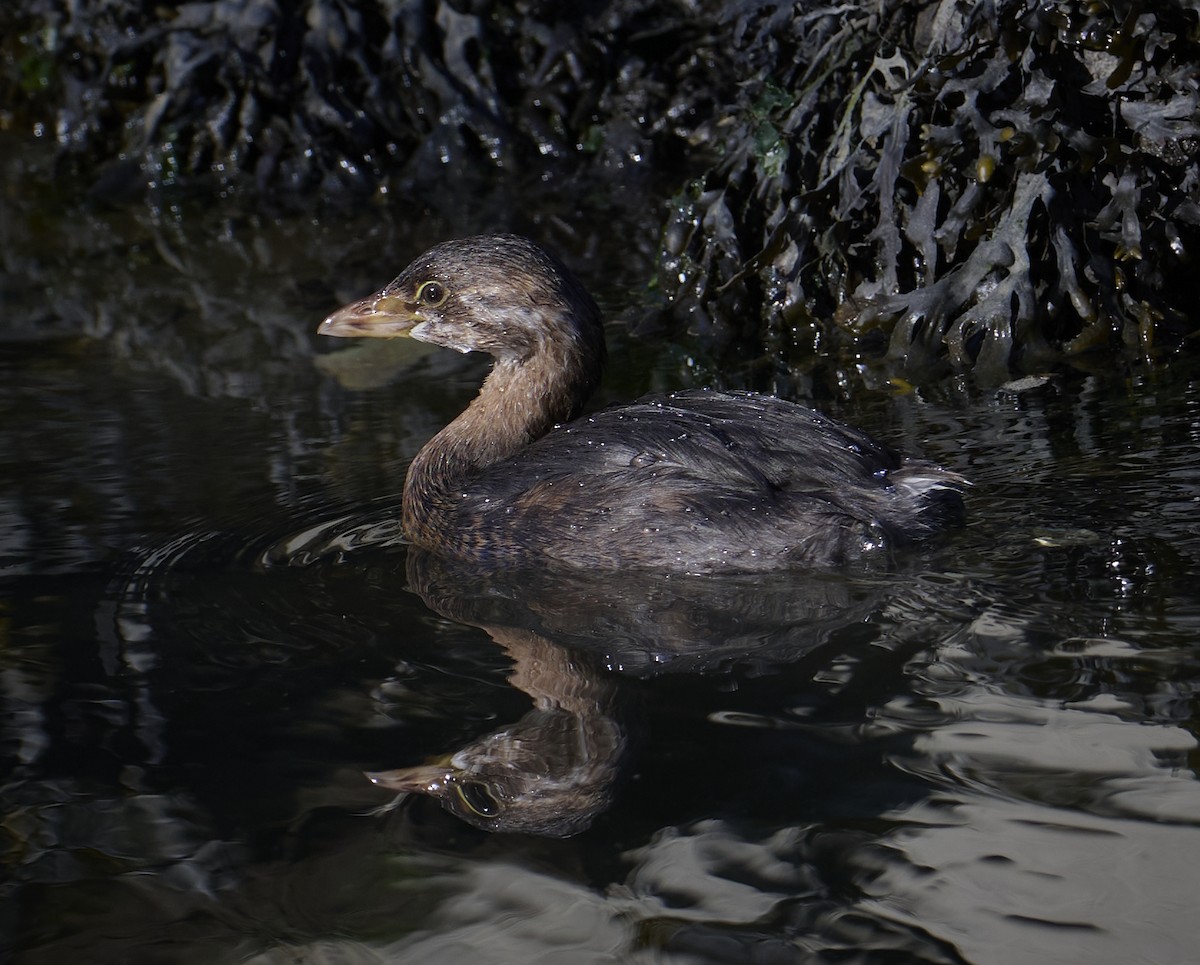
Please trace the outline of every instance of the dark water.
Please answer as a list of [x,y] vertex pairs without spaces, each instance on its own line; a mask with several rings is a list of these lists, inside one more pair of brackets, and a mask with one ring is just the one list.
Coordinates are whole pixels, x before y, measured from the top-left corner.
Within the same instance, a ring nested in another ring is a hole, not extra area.
[[[490,225],[535,230],[565,251],[611,307],[633,302],[628,287],[648,269],[624,232],[653,230],[654,210],[568,232],[565,209],[529,225],[482,210],[487,225],[386,204],[356,217],[245,216],[226,210],[120,210],[9,192],[0,229],[0,603],[2,958],[19,962],[760,962],[1181,963],[1195,961],[1200,850],[1197,717],[1200,676],[1200,382],[1191,371],[1065,377],[1018,392],[961,385],[899,396],[864,391],[828,407],[906,449],[924,451],[974,479],[968,528],[881,571],[739,580],[510,580],[442,570],[397,543],[389,510],[409,458],[473,394],[482,366],[452,353],[390,356],[380,343],[330,356],[313,331],[329,308],[382,282],[433,237]],[[424,798],[395,798],[363,777],[454,753],[479,755],[505,732],[521,736],[534,776],[506,820],[572,836],[481,831]],[[681,381],[680,350],[618,337],[606,391],[616,399]],[[564,738],[599,750],[583,768],[561,752]]]

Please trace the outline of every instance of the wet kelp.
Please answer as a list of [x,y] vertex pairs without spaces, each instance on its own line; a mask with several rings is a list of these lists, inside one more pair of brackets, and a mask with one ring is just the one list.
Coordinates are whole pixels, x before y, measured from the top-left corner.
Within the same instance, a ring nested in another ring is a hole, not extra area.
[[1195,255],[1200,243],[1200,40],[1196,0],[1155,3],[1006,0],[971,4],[943,2],[819,5],[739,4],[726,25],[748,77],[732,115],[726,157],[680,198],[666,234],[662,279],[669,293],[703,325],[710,322],[731,342],[751,336],[798,376],[797,361],[828,353],[865,369],[868,359],[887,356],[917,373],[977,367],[1002,375],[1013,363],[1031,369],[1101,346],[1148,356],[1176,348],[1200,328],[1193,304]]
[[686,324],[727,371],[730,353],[763,361],[752,380],[802,394],[873,371],[927,378],[953,370],[1034,370],[1085,355],[1161,358],[1194,343],[1198,323],[1189,301],[1200,227],[1200,4],[1195,0],[926,0],[779,4],[756,0],[601,0],[569,7],[528,0],[496,5],[460,0],[304,0],[201,0],[172,7],[138,0],[21,0],[0,10],[0,125],[36,130],[58,145],[60,162],[84,171],[101,197],[196,182],[302,198],[389,191],[443,206],[473,204],[480,194],[580,177],[619,202],[633,176],[676,198],[663,235],[658,285],[670,320]]
[[650,0],[560,5],[526,1],[501,5],[443,0],[304,0],[198,0],[178,6],[128,0],[76,4],[60,0],[22,0],[7,12],[6,70],[0,72],[0,90],[54,134],[65,156],[123,158],[127,178],[170,182],[214,174],[227,185],[252,182],[261,190],[371,190],[482,172],[495,181],[499,172],[542,171],[557,158],[586,156],[621,170],[647,160],[655,145],[679,144],[712,92],[696,79],[711,74],[707,43],[686,5]]

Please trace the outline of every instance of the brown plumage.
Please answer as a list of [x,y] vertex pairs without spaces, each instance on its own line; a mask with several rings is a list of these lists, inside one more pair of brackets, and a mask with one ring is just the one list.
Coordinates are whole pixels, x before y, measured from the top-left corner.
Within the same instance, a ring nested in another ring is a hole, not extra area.
[[961,520],[963,478],[924,461],[904,459],[866,435],[800,405],[753,393],[699,390],[643,399],[574,421],[597,382],[606,356],[599,312],[587,292],[561,263],[530,241],[510,234],[454,240],[426,251],[380,292],[337,311],[321,324],[320,333],[341,336],[408,336],[461,351],[482,351],[494,356],[494,367],[471,405],[422,449],[410,466],[403,497],[403,528],[413,543],[439,553],[488,565],[663,568],[693,572],[746,571],[839,562],[926,537]]

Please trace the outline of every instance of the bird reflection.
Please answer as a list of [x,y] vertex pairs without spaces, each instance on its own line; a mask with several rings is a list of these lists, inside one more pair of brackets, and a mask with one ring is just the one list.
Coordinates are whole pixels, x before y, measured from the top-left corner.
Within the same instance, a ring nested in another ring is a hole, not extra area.
[[766,584],[761,579],[663,578],[543,572],[502,573],[473,571],[469,565],[411,549],[407,566],[409,585],[440,616],[484,629],[513,661],[510,682],[531,697],[534,707],[524,717],[428,764],[367,774],[375,784],[398,792],[427,795],[469,824],[490,831],[567,837],[585,830],[609,805],[629,761],[636,705],[622,676],[647,677],[667,672],[719,672],[735,665],[751,674],[793,660],[828,642],[833,631],[856,622],[879,601],[871,586],[844,579],[788,579]]
[[484,627],[515,663],[509,681],[531,696],[535,707],[515,723],[482,737],[441,760],[418,766],[367,774],[374,783],[392,790],[430,795],[463,821],[486,830],[565,837],[583,830],[607,807],[629,741],[618,710],[616,684],[581,658],[530,631],[503,627]]

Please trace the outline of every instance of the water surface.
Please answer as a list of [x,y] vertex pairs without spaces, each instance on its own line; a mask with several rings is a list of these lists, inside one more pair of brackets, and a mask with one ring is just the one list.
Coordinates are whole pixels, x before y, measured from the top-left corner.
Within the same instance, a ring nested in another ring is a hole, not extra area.
[[[879,571],[718,580],[590,578],[541,582],[448,572],[413,556],[397,537],[392,511],[406,465],[423,442],[469,400],[483,371],[478,359],[319,344],[313,330],[327,310],[384,282],[428,240],[489,225],[388,207],[346,218],[107,208],[68,199],[9,197],[0,234],[4,320],[0,330],[0,656],[4,957],[19,962],[706,962],[1185,963],[1200,942],[1194,907],[1200,852],[1198,761],[1200,381],[1183,365],[1155,373],[1067,375],[1019,391],[950,384],[905,395],[863,391],[824,406],[908,450],[924,452],[971,477],[970,526]],[[396,796],[365,779],[519,733],[543,768],[562,766],[554,735],[585,733],[605,753],[557,799],[539,834],[481,831],[425,798]],[[563,231],[556,211],[539,225],[613,309],[630,305],[648,264],[619,236],[651,227],[617,221],[606,242]],[[625,337],[618,323],[607,399],[687,382],[679,349]],[[568,711],[538,718],[538,695]]]

